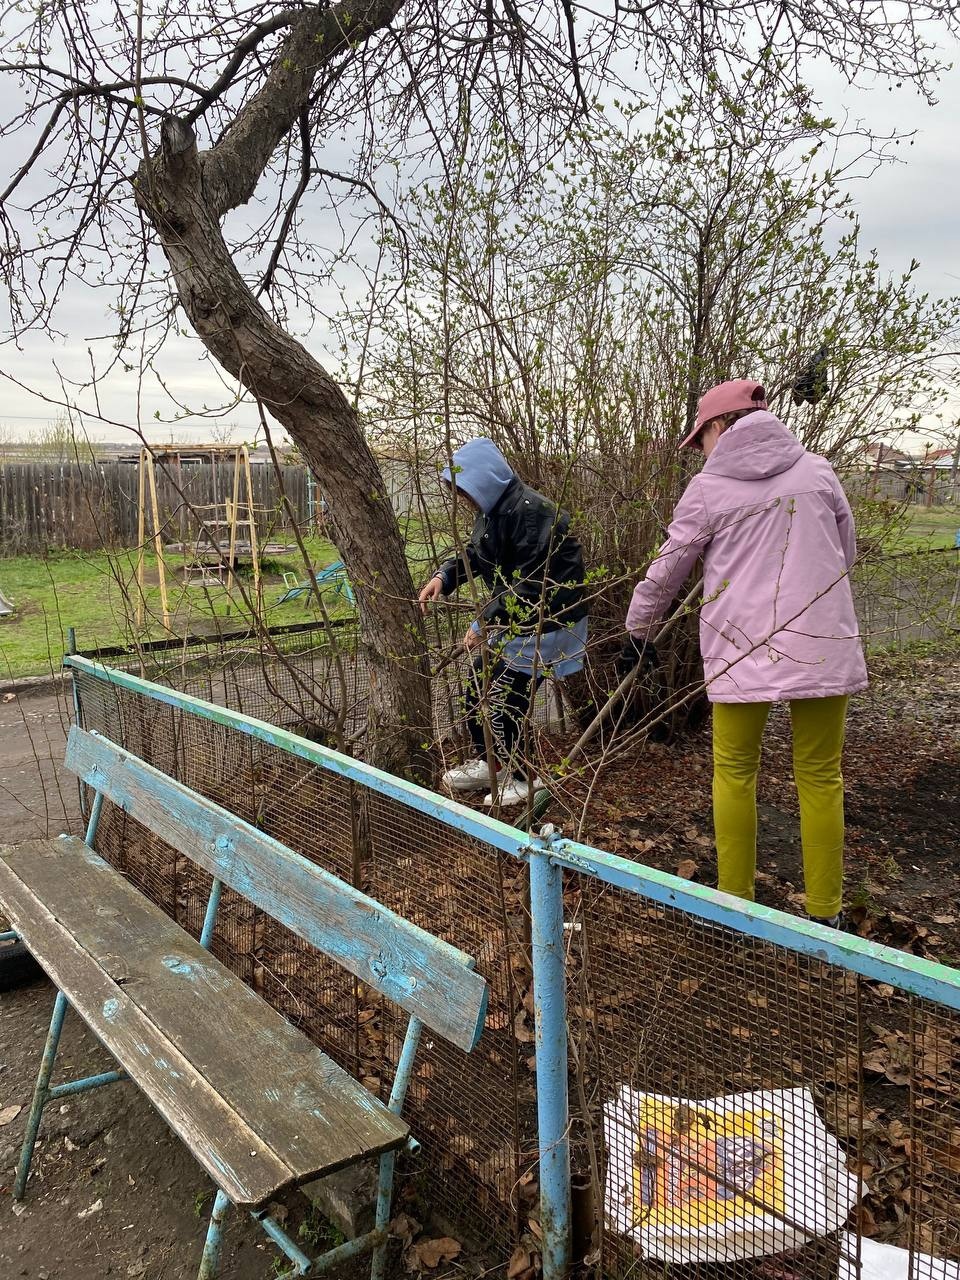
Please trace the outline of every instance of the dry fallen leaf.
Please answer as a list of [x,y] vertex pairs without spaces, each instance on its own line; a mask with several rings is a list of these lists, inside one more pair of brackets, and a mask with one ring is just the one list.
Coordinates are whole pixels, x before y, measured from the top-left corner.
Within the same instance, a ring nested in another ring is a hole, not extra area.
[[4,703],[8,703],[16,699],[16,693],[12,692],[7,692],[3,694],[2,700]]
[[506,1011],[498,1010],[487,1015],[484,1027],[489,1030],[505,1030],[510,1024],[510,1016]]
[[405,1256],[405,1265],[409,1271],[433,1270],[443,1262],[447,1262],[458,1256],[462,1248],[461,1243],[450,1237],[421,1240],[409,1248]]
[[514,1019],[514,1034],[518,1042],[522,1044],[528,1044],[533,1042],[535,1038],[534,1032],[529,1028],[525,1011],[521,1010],[516,1015]]
[[507,1280],[531,1280],[535,1272],[534,1261],[535,1255],[520,1245],[514,1250],[509,1262],[507,1272]]
[[399,1239],[405,1244],[409,1244],[421,1229],[421,1224],[413,1217],[405,1213],[400,1213],[389,1223],[389,1231],[391,1235]]
[[690,880],[698,873],[698,865],[694,859],[686,858],[679,862],[676,873],[680,878]]
[[5,1126],[14,1120],[22,1110],[22,1105],[11,1105],[0,1110],[0,1126]]

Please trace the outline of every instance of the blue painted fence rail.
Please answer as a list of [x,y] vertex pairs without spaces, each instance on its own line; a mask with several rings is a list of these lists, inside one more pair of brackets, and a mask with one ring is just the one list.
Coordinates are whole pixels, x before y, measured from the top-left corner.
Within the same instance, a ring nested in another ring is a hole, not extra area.
[[747,903],[710,888],[567,839],[547,828],[538,837],[273,725],[78,656],[67,655],[65,665],[77,673],[227,727],[279,749],[398,802],[483,844],[530,864],[540,1171],[544,1280],[560,1280],[569,1268],[571,1239],[566,987],[564,969],[562,871],[567,869],[713,924],[840,968],[954,1010],[960,1010],[960,971],[754,903]]

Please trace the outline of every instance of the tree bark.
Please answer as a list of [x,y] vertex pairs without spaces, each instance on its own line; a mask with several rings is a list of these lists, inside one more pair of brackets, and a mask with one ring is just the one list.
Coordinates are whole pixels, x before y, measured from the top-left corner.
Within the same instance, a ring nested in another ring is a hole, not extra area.
[[[424,631],[397,521],[381,474],[363,434],[358,416],[335,381],[302,345],[282,329],[262,307],[238,271],[221,232],[220,220],[226,211],[251,197],[258,177],[306,99],[318,65],[348,49],[359,38],[356,20],[341,14],[331,29],[335,9],[308,12],[285,42],[263,89],[245,106],[223,141],[210,151],[199,153],[191,125],[173,117],[163,124],[160,151],[141,165],[135,184],[138,203],[157,230],[183,308],[207,349],[289,432],[320,481],[328,500],[335,541],[355,589],[370,678],[368,757],[383,768],[423,776],[430,756],[422,747],[432,736],[430,687]],[[360,7],[360,16],[386,21],[399,5]],[[354,24],[346,37],[343,28],[347,20]]]

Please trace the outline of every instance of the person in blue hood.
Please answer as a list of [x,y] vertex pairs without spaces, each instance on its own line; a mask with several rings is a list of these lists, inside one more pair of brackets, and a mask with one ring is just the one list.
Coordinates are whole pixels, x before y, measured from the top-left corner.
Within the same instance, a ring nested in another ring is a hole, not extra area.
[[[486,587],[490,597],[463,638],[464,648],[476,654],[463,694],[473,757],[444,775],[443,785],[455,794],[487,789],[484,804],[521,805],[540,781],[529,782],[520,754],[522,729],[532,705],[533,697],[547,667],[559,678],[581,670],[588,635],[582,551],[578,539],[569,531],[570,516],[520,480],[493,441],[481,437],[468,442],[453,454],[452,465],[442,471],[441,480],[477,511],[472,534],[461,555],[445,562],[418,595],[422,610],[471,580]],[[486,756],[484,718],[489,725],[498,767],[496,779],[491,777]],[[486,671],[480,645],[485,633],[492,654]]]

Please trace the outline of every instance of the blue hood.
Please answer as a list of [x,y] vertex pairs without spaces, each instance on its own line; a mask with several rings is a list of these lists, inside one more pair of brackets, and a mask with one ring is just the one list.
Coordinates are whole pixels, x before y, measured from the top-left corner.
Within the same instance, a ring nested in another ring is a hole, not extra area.
[[454,484],[476,502],[485,515],[490,512],[516,475],[500,451],[491,440],[481,437],[467,442],[452,455],[453,475],[450,467],[445,467],[440,474],[443,479]]

